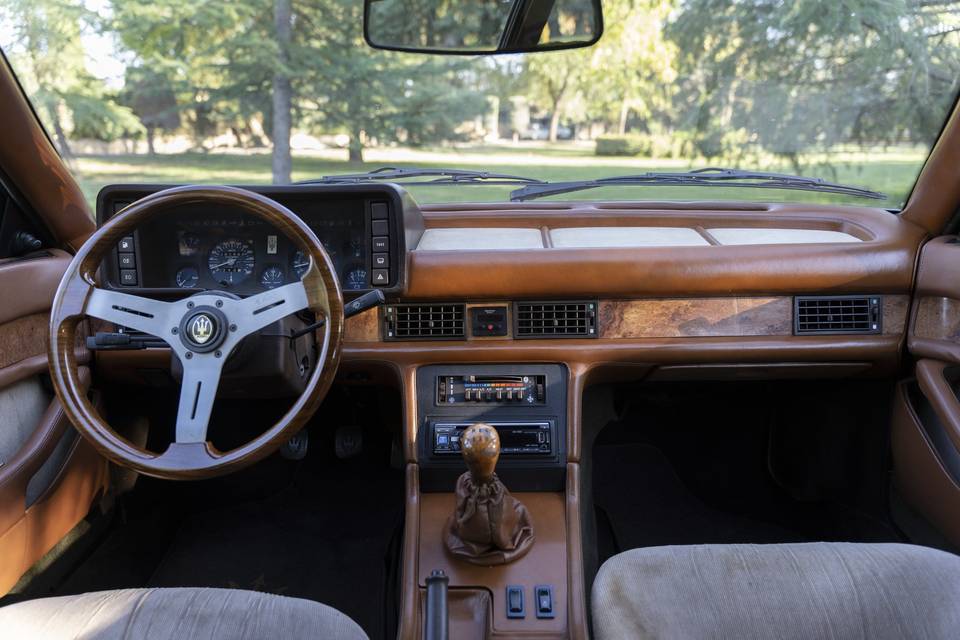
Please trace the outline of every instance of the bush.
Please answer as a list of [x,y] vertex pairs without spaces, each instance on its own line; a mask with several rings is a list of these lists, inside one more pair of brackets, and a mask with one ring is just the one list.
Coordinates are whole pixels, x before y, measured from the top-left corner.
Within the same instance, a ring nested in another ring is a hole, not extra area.
[[665,134],[627,134],[622,136],[616,135],[609,135],[599,136],[596,140],[595,154],[599,156],[641,156],[653,158],[670,158],[682,156],[683,140],[677,136]]
[[639,136],[631,135],[618,136],[612,135],[599,136],[596,140],[595,154],[599,156],[630,156],[639,155],[642,151],[642,143]]

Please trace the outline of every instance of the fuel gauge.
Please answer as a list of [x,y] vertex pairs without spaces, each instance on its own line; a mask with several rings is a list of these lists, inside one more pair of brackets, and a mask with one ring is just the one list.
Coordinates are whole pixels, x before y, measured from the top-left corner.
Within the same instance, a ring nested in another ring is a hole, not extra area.
[[178,270],[176,274],[175,279],[177,286],[181,288],[191,288],[196,287],[199,279],[199,272],[197,268],[192,266],[185,266]]

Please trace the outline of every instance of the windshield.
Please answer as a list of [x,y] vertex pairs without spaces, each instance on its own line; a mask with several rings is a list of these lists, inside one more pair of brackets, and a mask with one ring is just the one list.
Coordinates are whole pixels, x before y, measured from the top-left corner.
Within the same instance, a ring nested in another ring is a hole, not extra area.
[[[539,198],[569,200],[722,200],[822,202],[900,208],[955,102],[960,76],[960,2],[920,1],[872,2],[669,0],[603,0],[605,34],[597,45],[580,50],[494,57],[444,57],[374,50],[362,40],[363,3],[358,0],[0,0],[0,44],[44,125],[92,203],[102,185],[115,182],[248,184],[296,181],[386,167],[488,171],[551,182],[682,172],[713,167],[801,175],[862,189],[828,191],[804,188],[763,188],[714,180],[614,180],[583,190],[538,189]],[[474,180],[409,187],[419,202],[504,201],[519,186]],[[864,200],[858,191],[879,192],[884,198]]]

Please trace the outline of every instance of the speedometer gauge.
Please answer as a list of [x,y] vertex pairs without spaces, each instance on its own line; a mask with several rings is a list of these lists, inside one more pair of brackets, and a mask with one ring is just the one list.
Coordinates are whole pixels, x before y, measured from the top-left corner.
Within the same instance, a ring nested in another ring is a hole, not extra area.
[[237,285],[244,281],[253,273],[255,265],[255,257],[253,249],[248,242],[238,239],[227,239],[217,244],[211,249],[208,260],[208,268],[213,278],[222,285],[226,286]]

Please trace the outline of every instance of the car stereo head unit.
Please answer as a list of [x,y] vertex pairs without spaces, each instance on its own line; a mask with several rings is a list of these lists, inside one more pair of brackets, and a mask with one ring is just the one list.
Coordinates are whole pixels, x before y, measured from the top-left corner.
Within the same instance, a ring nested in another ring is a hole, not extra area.
[[[554,455],[553,442],[553,425],[549,422],[497,422],[489,423],[497,430],[501,443],[500,453],[505,456],[550,456]],[[460,423],[433,423],[432,428],[433,453],[439,455],[459,455],[461,451],[460,438],[463,431],[474,423],[464,422]]]

